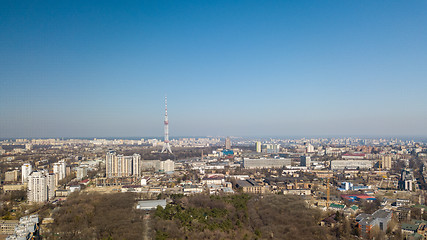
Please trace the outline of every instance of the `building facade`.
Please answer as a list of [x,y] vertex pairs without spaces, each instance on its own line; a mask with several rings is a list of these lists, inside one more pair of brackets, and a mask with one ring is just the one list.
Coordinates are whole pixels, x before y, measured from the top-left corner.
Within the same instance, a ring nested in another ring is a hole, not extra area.
[[27,200],[31,203],[46,202],[53,199],[55,196],[55,189],[56,185],[55,182],[55,174],[48,174],[47,172],[35,171],[28,176],[28,181]]
[[76,178],[79,180],[81,180],[87,176],[87,168],[85,167],[77,167],[76,170]]
[[116,151],[108,151],[106,157],[106,178],[123,177],[140,176],[140,168],[141,156],[138,154],[134,154],[131,156],[117,155]]
[[231,140],[228,136],[225,141],[225,148],[227,149],[231,149]]
[[301,156],[300,159],[300,166],[304,166],[309,167],[311,166],[311,157],[309,156]]
[[162,161],[159,162],[159,164],[158,171],[161,172],[174,172],[174,161],[173,161],[169,159],[168,160]]
[[256,152],[261,153],[262,149],[261,147],[262,145],[260,141],[257,141],[255,144],[255,148]]
[[32,164],[26,163],[22,165],[21,170],[21,176],[22,174],[21,179],[23,184],[27,182],[28,177],[32,171],[32,166],[30,165]]
[[369,160],[332,160],[331,163],[331,170],[335,170],[352,169],[369,169],[373,167],[373,161]]
[[5,172],[5,181],[8,182],[16,182],[18,179],[18,170],[12,170],[14,171],[9,171]]
[[385,169],[391,169],[392,167],[392,157],[388,155],[389,156],[382,156],[382,168]]
[[243,167],[248,169],[261,168],[280,168],[286,166],[290,166],[291,164],[291,159],[287,158],[275,158],[255,159],[249,159],[245,158],[243,161]]

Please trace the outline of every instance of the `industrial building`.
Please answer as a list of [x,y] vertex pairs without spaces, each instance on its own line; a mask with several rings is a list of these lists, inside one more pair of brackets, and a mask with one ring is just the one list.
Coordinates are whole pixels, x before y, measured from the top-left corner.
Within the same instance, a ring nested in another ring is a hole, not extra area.
[[335,170],[354,169],[369,169],[373,167],[373,161],[371,160],[332,160],[330,166],[331,164],[331,170]]
[[291,159],[289,158],[271,158],[251,159],[246,159],[246,157],[243,161],[243,167],[247,169],[266,168],[281,168],[287,166],[291,166]]
[[163,200],[150,200],[138,201],[136,208],[136,209],[143,210],[151,210],[155,209],[159,206],[161,206],[163,208],[167,207],[166,206],[166,199],[161,199]]

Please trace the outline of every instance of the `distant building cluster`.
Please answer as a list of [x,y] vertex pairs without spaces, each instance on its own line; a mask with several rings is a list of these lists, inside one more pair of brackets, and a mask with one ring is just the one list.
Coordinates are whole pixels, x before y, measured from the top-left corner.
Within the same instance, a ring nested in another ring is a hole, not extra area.
[[255,146],[256,152],[260,153],[275,154],[280,152],[280,144],[271,143],[267,143],[263,144],[259,141],[257,141],[256,143],[255,141]]

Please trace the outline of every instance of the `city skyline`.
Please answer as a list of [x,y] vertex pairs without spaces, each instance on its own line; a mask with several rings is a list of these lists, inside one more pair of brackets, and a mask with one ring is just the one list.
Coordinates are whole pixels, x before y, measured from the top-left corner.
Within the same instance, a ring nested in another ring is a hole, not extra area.
[[170,136],[397,136],[427,136],[427,79],[427,69],[424,65],[427,59],[426,1],[369,2],[309,1],[265,3],[246,1],[205,3],[195,1],[177,2],[167,1],[120,4],[108,1],[91,5],[80,1],[71,3],[49,2],[41,3],[6,1],[0,12],[2,17],[0,43],[0,138],[77,137],[104,137],[163,136],[164,97],[167,93],[169,100]]

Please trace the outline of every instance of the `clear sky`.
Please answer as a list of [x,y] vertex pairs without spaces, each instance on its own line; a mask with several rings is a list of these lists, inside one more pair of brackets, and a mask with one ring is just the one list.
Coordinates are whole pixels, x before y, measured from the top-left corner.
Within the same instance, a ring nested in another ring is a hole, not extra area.
[[169,105],[170,136],[203,136],[208,135],[261,136],[346,135],[427,136],[427,4],[425,0],[403,1],[247,1],[160,1],[13,1],[1,1],[0,14],[0,137],[38,137],[163,136],[164,95],[168,95]]

